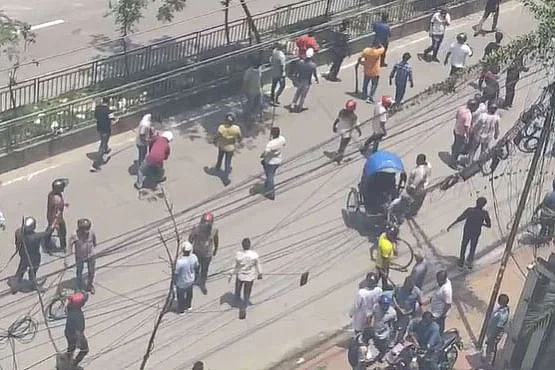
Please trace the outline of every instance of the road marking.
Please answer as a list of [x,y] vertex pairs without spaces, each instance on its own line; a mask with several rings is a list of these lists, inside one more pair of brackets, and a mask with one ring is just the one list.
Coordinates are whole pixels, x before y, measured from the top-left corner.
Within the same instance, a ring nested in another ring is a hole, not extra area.
[[35,31],[41,29],[65,23],[65,21],[60,19],[59,19],[57,20],[56,20],[40,24],[32,26],[30,27],[31,31]]

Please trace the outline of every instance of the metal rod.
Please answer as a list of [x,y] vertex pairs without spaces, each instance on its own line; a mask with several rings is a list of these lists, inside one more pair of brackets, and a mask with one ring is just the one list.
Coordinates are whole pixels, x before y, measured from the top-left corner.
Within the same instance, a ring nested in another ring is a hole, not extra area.
[[547,89],[551,95],[549,109],[545,119],[538,145],[535,151],[525,183],[523,190],[520,197],[518,207],[515,213],[515,218],[509,235],[493,289],[491,295],[489,303],[478,340],[478,347],[482,348],[486,334],[488,324],[499,292],[506,268],[519,227],[522,215],[526,204],[537,166],[543,150],[548,141],[549,135],[552,130],[553,119],[555,103],[555,96],[554,92],[555,86],[553,82]]

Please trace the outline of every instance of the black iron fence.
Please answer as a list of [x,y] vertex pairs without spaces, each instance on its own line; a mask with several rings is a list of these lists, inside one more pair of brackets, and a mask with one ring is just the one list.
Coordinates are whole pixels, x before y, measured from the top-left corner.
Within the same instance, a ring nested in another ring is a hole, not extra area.
[[[167,101],[173,98],[190,96],[209,87],[235,80],[239,81],[248,64],[247,58],[254,53],[268,61],[271,45],[278,40],[274,39],[220,56],[153,76],[96,94],[72,101],[44,111],[16,118],[0,124],[0,153],[23,147],[37,141],[65,132],[94,124],[93,112],[96,100],[101,96],[110,98],[112,106],[121,114],[126,114]],[[391,24],[398,24],[421,15],[442,4],[442,0],[398,0],[386,5],[359,12],[345,19],[349,19],[349,31],[352,38],[367,35],[372,32],[372,25],[384,11],[388,13]],[[334,20],[315,27],[316,37],[325,35],[338,26],[340,20]],[[279,40],[291,40],[303,33],[298,31]],[[460,0],[459,2],[476,2],[476,0]],[[319,40],[325,45],[325,36]]]
[[[227,28],[223,24],[139,48],[123,53],[65,69],[20,82],[11,89],[7,86],[0,88],[0,112],[57,98],[71,92],[95,87],[106,89],[178,67],[226,53],[250,45],[253,36],[247,18],[230,21]],[[331,16],[375,3],[373,0],[305,0],[300,2],[258,14],[253,16],[253,21],[259,33],[264,39],[273,38],[284,33],[290,33],[295,26],[305,26],[324,22]]]

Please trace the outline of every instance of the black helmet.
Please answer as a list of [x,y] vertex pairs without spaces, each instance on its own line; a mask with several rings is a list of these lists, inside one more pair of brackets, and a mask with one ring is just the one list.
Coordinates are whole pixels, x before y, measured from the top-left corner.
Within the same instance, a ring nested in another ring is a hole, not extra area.
[[467,37],[466,33],[462,32],[457,35],[457,41],[460,43],[465,43],[467,41]]
[[36,220],[32,217],[27,217],[24,219],[24,223],[23,227],[25,232],[32,232],[35,230],[36,226]]
[[386,233],[387,235],[392,237],[395,238],[397,237],[399,233],[399,229],[397,226],[393,225],[389,225],[386,230]]
[[52,182],[52,190],[54,193],[58,193],[58,194],[63,192],[66,186],[66,181],[65,181],[62,179],[57,179]]
[[78,220],[77,225],[78,230],[89,231],[91,227],[91,221],[88,219],[84,218]]

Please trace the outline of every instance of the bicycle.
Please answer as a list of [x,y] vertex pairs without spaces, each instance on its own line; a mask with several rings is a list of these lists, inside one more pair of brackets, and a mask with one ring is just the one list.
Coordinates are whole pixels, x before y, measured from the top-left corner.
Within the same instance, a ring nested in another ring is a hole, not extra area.
[[[396,245],[397,255],[393,259],[390,264],[390,269],[401,272],[407,272],[409,267],[412,263],[414,259],[414,251],[410,244],[406,241],[398,237]],[[377,245],[376,243],[369,248],[370,257],[372,261],[376,261]]]

